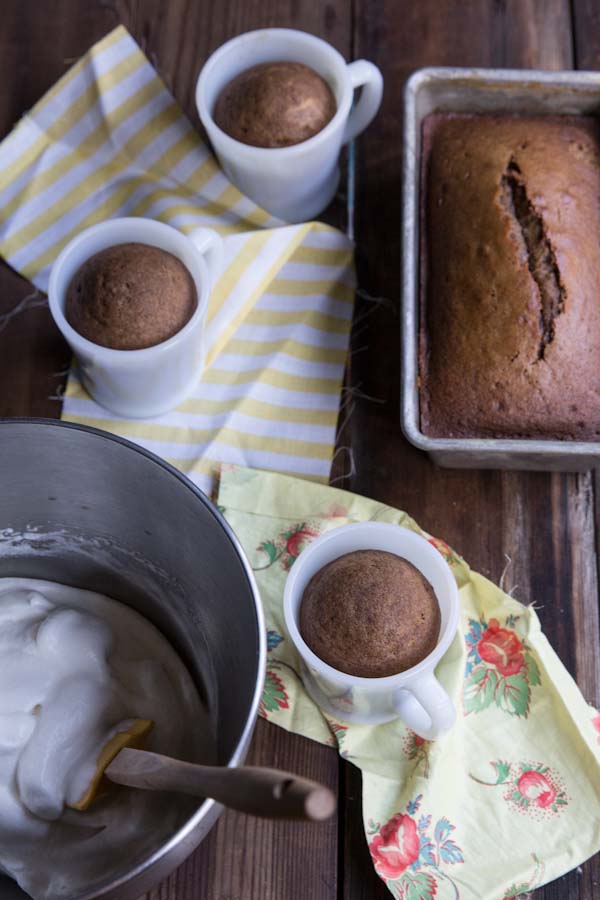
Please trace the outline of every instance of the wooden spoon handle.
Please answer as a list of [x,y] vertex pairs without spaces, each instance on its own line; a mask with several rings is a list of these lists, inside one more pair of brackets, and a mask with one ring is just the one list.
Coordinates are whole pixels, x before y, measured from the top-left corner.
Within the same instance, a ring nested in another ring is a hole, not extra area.
[[195,765],[146,751],[125,748],[121,750],[105,771],[106,776],[115,783],[150,790],[165,790],[185,793],[200,797],[209,797],[228,807],[257,816],[318,821],[331,817],[336,807],[335,797],[330,789],[320,784],[280,770],[255,767],[212,767]]

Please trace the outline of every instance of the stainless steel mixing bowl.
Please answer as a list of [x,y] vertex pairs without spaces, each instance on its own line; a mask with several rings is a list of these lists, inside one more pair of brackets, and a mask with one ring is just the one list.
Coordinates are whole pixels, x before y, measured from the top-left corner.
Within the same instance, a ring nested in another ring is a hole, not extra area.
[[[238,765],[245,756],[254,725],[263,685],[265,657],[265,631],[260,601],[251,570],[231,529],[210,501],[191,482],[159,458],[130,443],[102,431],[50,420],[10,420],[0,420],[0,576],[24,576],[51,580],[102,592],[137,609],[166,635],[186,663],[208,705],[216,730],[218,763],[225,765]],[[207,834],[222,809],[211,800],[205,800],[168,841],[128,869],[107,873],[104,883],[92,886],[81,900],[97,898],[135,899],[180,864]],[[15,900],[26,896],[13,882],[0,876],[1,900]]]

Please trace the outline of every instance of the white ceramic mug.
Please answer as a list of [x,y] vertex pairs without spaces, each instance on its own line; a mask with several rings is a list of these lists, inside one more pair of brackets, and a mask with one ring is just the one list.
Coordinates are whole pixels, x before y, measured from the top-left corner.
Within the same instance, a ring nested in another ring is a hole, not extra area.
[[[144,418],[160,415],[182,402],[201,376],[204,364],[204,324],[211,289],[222,265],[222,239],[210,229],[198,228],[186,236],[172,227],[155,220],[131,217],[110,219],[80,232],[61,252],[51,270],[48,295],[50,309],[55,322],[72,349],[81,370],[83,383],[90,394],[97,402],[111,411],[128,418]],[[137,242],[161,248],[179,258],[192,276],[197,294],[197,306],[191,318],[182,329],[170,338],[154,346],[137,350],[120,350],[103,347],[86,339],[71,326],[65,316],[65,305],[68,286],[79,267],[94,254],[106,248],[127,242]]]
[[[248,32],[228,41],[211,55],[201,70],[196,89],[196,102],[200,118],[226,175],[246,195],[271,214],[289,222],[305,221],[313,218],[327,206],[335,194],[339,180],[338,156],[342,145],[352,140],[368,126],[380,106],[383,87],[382,75],[374,64],[360,60],[347,64],[341,54],[325,41],[308,33],[291,29],[274,28]],[[216,125],[212,115],[217,98],[226,84],[243,71],[255,65],[272,61],[287,61],[304,63],[321,75],[333,91],[338,108],[333,119],[316,135],[298,144],[280,148],[263,148],[247,145],[230,137]],[[353,108],[354,90],[362,87],[361,96]]]
[[[452,701],[435,676],[435,669],[456,635],[459,618],[459,600],[456,582],[448,565],[436,549],[424,538],[410,530],[393,524],[366,522],[343,526],[325,533],[304,549],[294,564],[287,578],[284,595],[284,612],[287,631],[300,655],[303,682],[308,692],[318,705],[334,717],[357,723],[372,724],[387,722],[399,717],[416,733],[427,740],[435,740],[454,724],[456,713]],[[328,665],[313,653],[301,636],[298,624],[300,606],[303,593],[312,576],[328,563],[347,553],[367,549],[388,551],[406,559],[420,571],[433,587],[441,611],[441,626],[437,645],[429,655],[413,667],[399,674],[376,678],[358,677],[344,673]]]

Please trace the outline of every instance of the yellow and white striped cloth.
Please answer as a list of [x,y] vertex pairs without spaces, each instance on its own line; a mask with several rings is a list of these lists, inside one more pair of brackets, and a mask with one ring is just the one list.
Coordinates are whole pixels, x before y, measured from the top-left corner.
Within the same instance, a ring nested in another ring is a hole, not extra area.
[[183,470],[204,489],[208,489],[217,461],[273,469],[325,481],[329,474],[354,298],[353,245],[343,233],[317,222],[285,227],[243,196],[228,180],[132,37],[121,25],[97,44],[39,101],[0,145],[0,252],[10,265],[45,291],[52,263],[63,246],[82,229],[112,216],[134,215],[156,218],[185,232],[199,225],[212,227],[224,236],[226,267],[212,294],[207,320],[208,366],[192,397],[171,413],[141,422],[122,420],[93,403],[73,373],[68,380],[62,417],[106,429],[141,443]]

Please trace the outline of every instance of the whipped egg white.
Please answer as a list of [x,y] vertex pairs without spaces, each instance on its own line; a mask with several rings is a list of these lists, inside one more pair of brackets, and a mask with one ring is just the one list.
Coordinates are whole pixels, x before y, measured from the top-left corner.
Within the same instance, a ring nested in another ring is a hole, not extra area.
[[98,594],[48,582],[15,578],[0,579],[0,869],[12,876],[35,900],[54,900],[77,897],[111,874],[124,874],[131,862],[166,839],[186,817],[182,798],[118,788],[95,802],[89,812],[77,812],[67,807],[81,799],[91,781],[101,749],[131,718],[151,718],[156,724],[145,745],[148,749],[183,758],[203,759],[212,756],[208,717],[187,670],[168,642],[150,623],[127,606]]

